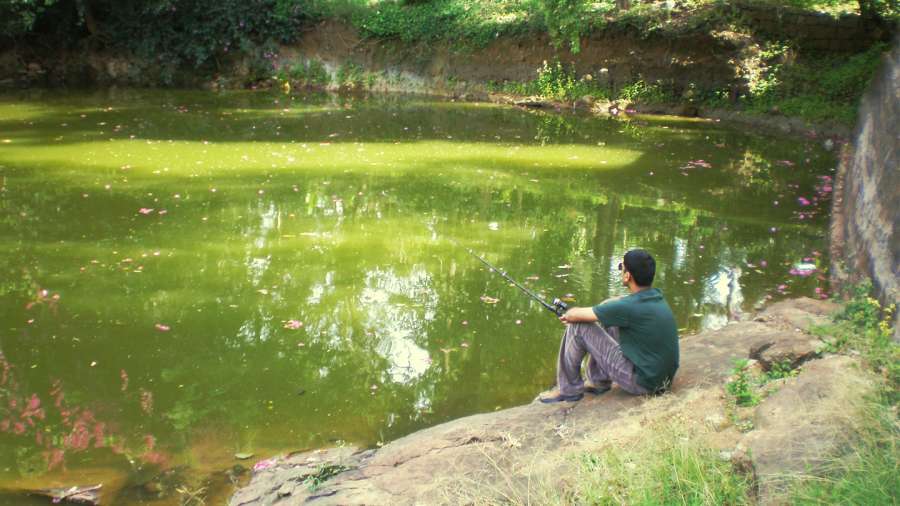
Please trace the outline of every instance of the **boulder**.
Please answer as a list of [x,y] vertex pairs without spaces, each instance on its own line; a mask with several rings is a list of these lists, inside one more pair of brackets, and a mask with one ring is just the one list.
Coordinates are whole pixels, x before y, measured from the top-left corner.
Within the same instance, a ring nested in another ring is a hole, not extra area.
[[756,317],[755,321],[768,323],[783,329],[808,331],[812,326],[825,324],[829,322],[829,317],[839,309],[833,302],[802,297],[802,298],[781,301],[771,305]]
[[847,435],[852,433],[851,420],[864,397],[873,391],[875,385],[858,369],[858,362],[846,356],[832,356],[808,363],[801,375],[785,384],[756,408],[754,416],[754,429],[743,437],[737,447],[751,456],[754,472],[758,480],[760,504],[782,504],[785,485],[792,476],[814,472],[819,469],[847,443]]

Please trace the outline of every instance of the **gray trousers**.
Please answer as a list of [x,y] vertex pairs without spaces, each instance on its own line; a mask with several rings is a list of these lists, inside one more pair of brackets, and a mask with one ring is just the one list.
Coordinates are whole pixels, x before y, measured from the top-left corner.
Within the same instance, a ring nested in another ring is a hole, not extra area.
[[614,382],[627,392],[636,395],[640,395],[649,393],[645,388],[636,383],[636,374],[634,366],[623,354],[620,347],[617,327],[604,328],[598,323],[573,323],[567,325],[560,347],[557,377],[557,384],[562,395],[574,395],[584,392],[584,380],[581,373],[581,367],[585,354],[589,355],[587,366],[587,376],[593,385],[600,388],[607,388]]

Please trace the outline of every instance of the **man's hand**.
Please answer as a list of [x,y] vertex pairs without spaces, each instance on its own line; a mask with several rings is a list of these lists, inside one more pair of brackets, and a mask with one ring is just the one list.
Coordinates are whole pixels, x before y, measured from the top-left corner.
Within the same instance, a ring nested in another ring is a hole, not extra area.
[[558,319],[564,324],[583,322],[594,322],[599,321],[594,313],[592,308],[588,307],[574,307],[576,308],[571,308]]

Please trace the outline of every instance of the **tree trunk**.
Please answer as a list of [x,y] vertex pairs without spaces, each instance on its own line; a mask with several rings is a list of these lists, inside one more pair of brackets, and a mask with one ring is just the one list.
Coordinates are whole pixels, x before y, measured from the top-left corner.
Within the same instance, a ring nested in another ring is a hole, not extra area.
[[83,17],[86,27],[91,36],[96,36],[99,31],[96,19],[91,8],[89,0],[79,0],[77,3],[79,11]]

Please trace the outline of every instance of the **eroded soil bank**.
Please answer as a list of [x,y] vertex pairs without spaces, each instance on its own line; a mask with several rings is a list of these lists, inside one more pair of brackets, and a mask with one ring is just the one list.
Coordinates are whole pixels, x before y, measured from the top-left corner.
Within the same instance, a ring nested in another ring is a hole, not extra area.
[[[544,405],[536,402],[511,409],[471,416],[417,432],[376,449],[336,448],[279,456],[257,463],[250,483],[231,497],[230,505],[297,504],[448,504],[535,497],[535,487],[565,488],[579,453],[626,441],[640,442],[643,427],[667,421],[697,428],[706,444],[721,451],[720,456],[752,479],[753,489],[762,504],[777,503],[787,476],[813,470],[836,452],[858,402],[874,385],[860,369],[856,357],[821,354],[819,339],[809,333],[810,326],[824,322],[837,307],[828,302],[803,298],[778,302],[749,320],[734,322],[723,328],[682,339],[682,366],[671,393],[655,398],[632,397],[617,389],[598,397],[589,396],[576,404]],[[779,381],[756,407],[740,408],[730,403],[724,389],[736,359],[751,358],[763,371],[784,363],[800,372]]]

